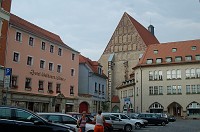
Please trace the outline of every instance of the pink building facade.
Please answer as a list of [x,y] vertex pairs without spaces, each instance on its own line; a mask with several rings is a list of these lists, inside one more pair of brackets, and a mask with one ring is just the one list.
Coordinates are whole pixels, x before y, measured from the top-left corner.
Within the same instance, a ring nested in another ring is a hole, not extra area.
[[[12,14],[11,14],[9,27],[8,34],[8,39],[6,55],[6,62],[5,67],[12,68],[12,85],[8,91],[7,98],[7,103],[12,105],[19,106],[38,112],[65,112],[76,111],[77,107],[78,85],[78,76],[79,56],[79,52],[71,48],[62,42],[59,36],[43,29],[24,20]],[[5,95],[5,89],[4,92]]]

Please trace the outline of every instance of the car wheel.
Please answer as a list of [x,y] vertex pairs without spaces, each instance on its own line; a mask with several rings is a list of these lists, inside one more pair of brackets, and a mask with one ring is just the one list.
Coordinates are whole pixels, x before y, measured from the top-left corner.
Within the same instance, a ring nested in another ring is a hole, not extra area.
[[167,124],[164,122],[162,122],[161,125],[164,126]]
[[140,129],[141,128],[141,124],[139,123],[135,123],[135,129]]
[[132,126],[130,125],[126,125],[124,129],[125,131],[126,132],[131,132],[132,130]]

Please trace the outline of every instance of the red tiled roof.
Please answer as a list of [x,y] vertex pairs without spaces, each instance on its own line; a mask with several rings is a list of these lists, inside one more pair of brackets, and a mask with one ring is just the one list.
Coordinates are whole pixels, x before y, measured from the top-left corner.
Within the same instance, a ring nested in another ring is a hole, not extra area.
[[22,29],[26,31],[28,31],[35,34],[36,35],[40,36],[51,41],[55,43],[64,44],[59,36],[46,30],[31,23],[13,14],[11,14],[10,17],[10,24]]
[[155,36],[153,35],[143,26],[132,17],[127,13],[125,11],[125,13],[129,18],[135,27],[137,31],[143,40],[144,42],[147,46],[151,44],[155,44],[159,43],[159,42]]
[[113,103],[120,103],[120,101],[118,95],[113,95],[111,101]]
[[[144,54],[139,63],[139,65],[149,65],[156,64],[156,58],[162,58],[162,63],[160,64],[166,64],[165,60],[167,56],[172,58],[172,62],[170,63],[181,63],[186,62],[185,57],[186,56],[192,56],[192,62],[195,61],[195,57],[196,55],[200,55],[200,39],[198,40],[189,40],[187,41],[171,42],[159,44],[149,45],[146,50]],[[175,62],[175,57],[182,57],[182,61],[180,62]],[[146,64],[147,59],[153,59],[153,63],[151,64]],[[196,50],[191,50],[192,46],[196,46]],[[172,48],[176,48],[177,50],[176,52],[172,52]],[[158,52],[156,55],[154,52],[154,50],[157,50]],[[168,62],[167,64],[169,64]]]
[[[81,55],[79,55],[79,63],[85,63],[91,68],[94,73],[99,74],[98,71],[98,66],[102,66],[96,61],[93,61],[88,58],[85,57]],[[102,75],[106,77],[107,76],[103,73]]]

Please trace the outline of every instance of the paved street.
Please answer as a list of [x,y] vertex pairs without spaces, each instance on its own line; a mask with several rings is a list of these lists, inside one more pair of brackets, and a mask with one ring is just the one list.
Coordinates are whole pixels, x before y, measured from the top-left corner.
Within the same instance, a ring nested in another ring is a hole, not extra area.
[[145,128],[143,128],[139,130],[134,130],[134,132],[136,131],[139,132],[144,132],[142,131],[147,132],[200,132],[200,120],[185,120],[179,119],[175,122],[170,122],[168,125],[164,126],[148,126]]

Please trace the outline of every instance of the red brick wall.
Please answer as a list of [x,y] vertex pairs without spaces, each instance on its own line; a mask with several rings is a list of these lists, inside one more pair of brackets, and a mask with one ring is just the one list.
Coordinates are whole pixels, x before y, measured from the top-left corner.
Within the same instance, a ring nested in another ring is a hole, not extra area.
[[[7,37],[8,25],[8,21],[3,20],[2,30],[1,33],[2,33],[0,39],[0,65],[5,65],[5,57],[6,43]],[[2,8],[7,11],[10,12],[11,6],[11,0],[2,0]]]

